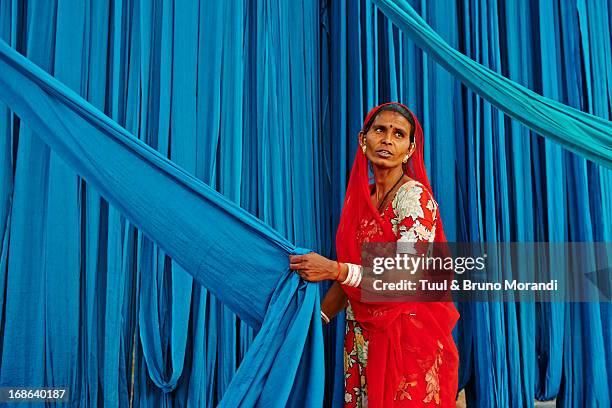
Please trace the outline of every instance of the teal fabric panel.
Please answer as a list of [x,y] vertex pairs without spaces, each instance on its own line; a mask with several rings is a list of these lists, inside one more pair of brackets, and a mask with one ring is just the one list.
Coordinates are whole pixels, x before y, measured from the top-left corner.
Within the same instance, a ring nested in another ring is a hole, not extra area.
[[[486,66],[476,63],[450,46],[433,30],[425,22],[406,0],[372,0],[382,11],[437,62],[488,101],[510,116],[520,121],[539,133],[567,148],[609,168],[612,168],[612,123],[604,117],[592,115],[563,104],[553,99],[544,97],[514,82],[495,72]],[[604,67],[610,69],[611,60],[604,58]],[[487,16],[482,16],[486,22],[490,21]]]
[[[15,153],[13,144],[4,142],[2,147],[10,149],[3,154],[3,158],[11,157],[9,168],[19,174],[8,186],[12,190],[6,190],[4,182],[2,188],[8,200],[10,218],[6,219],[1,262],[4,271],[12,271],[3,273],[5,297],[2,302],[5,309],[3,325],[3,353],[10,353],[11,358],[3,358],[0,380],[4,385],[8,380],[41,385],[47,381],[44,368],[45,332],[45,321],[40,318],[45,312],[46,284],[44,240],[46,219],[41,215],[46,212],[47,174],[43,167],[48,165],[50,152],[48,147],[38,142],[33,130],[24,126],[19,136],[20,149]],[[29,36],[18,34],[15,25],[22,10],[14,5],[3,3],[3,31],[12,44],[23,43],[28,49],[28,58],[46,69],[53,70],[53,56],[51,50],[34,38],[53,36],[55,24],[45,18],[55,10],[52,4],[39,4],[29,9],[26,18],[37,23],[29,25]],[[14,124],[17,120],[12,113],[7,112],[6,117]],[[9,256],[13,248],[18,248],[20,256]],[[30,339],[26,347],[22,347],[26,338]],[[53,315],[53,323],[56,323],[57,315]],[[38,231],[34,235],[29,231]],[[14,317],[22,316],[21,320]],[[4,122],[5,127],[10,122]],[[12,125],[9,131],[13,132]]]
[[[265,224],[237,206],[131,135],[69,89],[54,79],[2,42],[0,46],[3,99],[23,120],[28,122],[58,154],[148,236],[156,242],[177,262],[248,323],[259,330],[235,377],[229,385],[221,406],[254,406],[274,400],[274,406],[284,406],[285,402],[296,398],[317,406],[322,401],[323,369],[321,328],[318,313],[319,296],[317,286],[304,283],[288,270],[287,255],[300,251]],[[244,252],[235,250],[236,237],[240,237],[240,245],[250,249]],[[3,383],[7,383],[10,372],[3,368]],[[151,259],[144,245],[144,259]],[[227,275],[227,270],[240,271]]]
[[[519,122],[526,118],[555,129],[542,111],[511,112],[517,105],[498,106],[505,98],[478,94],[488,82],[472,84],[463,79],[493,72],[514,81],[509,90],[519,85],[562,104],[553,119],[568,106],[610,120],[610,3],[600,2],[469,1],[461,4],[410,0],[410,5],[444,42],[469,57],[454,68],[477,63],[488,69],[449,73],[438,57],[409,32],[404,32],[369,1],[302,2],[298,13],[285,3],[260,0],[180,4],[158,1],[87,2],[76,7],[67,2],[0,1],[0,37],[133,135],[185,170],[275,229],[284,240],[333,256],[333,236],[363,114],[375,103],[398,99],[414,108],[426,131],[428,166],[449,238],[458,240],[555,241],[611,241],[612,176],[601,156],[609,153],[609,139],[591,139],[605,147],[588,160],[567,151],[575,148],[537,128],[533,131]],[[71,382],[76,405],[151,406],[216,406],[228,391],[246,405],[262,404],[265,385],[245,372],[263,367],[271,372],[269,384],[279,383],[287,405],[320,404],[320,400],[301,400],[306,384],[286,378],[248,350],[263,350],[262,338],[275,341],[258,323],[274,296],[252,317],[225,305],[131,221],[36,135],[37,129],[11,111],[0,96],[0,295],[4,309],[0,317],[2,344],[1,384]],[[461,353],[460,382],[473,406],[531,406],[533,399],[556,398],[561,407],[608,405],[612,370],[610,305],[552,304],[460,304],[463,317],[455,333]],[[327,381],[326,407],[343,400],[342,345],[344,322],[341,317],[325,328],[325,373],[308,353],[321,353],[319,344],[286,321],[275,328],[294,337],[287,345],[304,351],[288,365],[305,381]],[[319,302],[297,285],[287,314],[303,315],[297,301]],[[64,341],[43,339],[61,330]],[[530,109],[540,99],[527,92]],[[275,279],[264,280],[269,289],[277,288]],[[64,319],[64,314],[80,318],[79,324]],[[285,358],[283,345],[271,344]],[[274,402],[277,393],[265,391]]]
[[[72,61],[82,58],[72,72],[81,88],[72,88],[135,136],[259,218],[267,217],[267,222],[295,243],[313,248],[331,247],[332,237],[314,224],[315,217],[325,218],[325,209],[320,206],[323,183],[310,174],[322,148],[313,142],[319,138],[316,112],[318,103],[318,62],[317,2],[308,2],[300,15],[281,5],[239,1],[200,5],[180,5],[159,1],[90,2],[72,12],[68,2],[53,2],[43,7],[37,3],[2,2],[1,27],[16,40],[10,44],[23,53],[44,50],[54,60],[56,20],[70,18],[72,26],[82,26],[83,36],[63,37],[62,43],[77,51]],[[77,379],[79,406],[104,401],[118,406],[185,403],[195,406],[218,404],[257,333],[199,284],[191,285],[179,265],[132,225],[89,184],[81,180],[81,228],[70,232],[82,242],[80,285],[70,287],[72,299],[81,299],[79,330],[63,334],[79,341],[79,357],[69,375]],[[39,268],[6,268],[11,254],[22,254],[25,240],[15,241],[9,249],[10,230],[3,229],[6,238],[0,263],[4,265],[2,279],[31,279],[39,274]],[[10,119],[4,155],[25,154],[18,150],[27,149],[26,136],[19,138],[23,123],[7,110]],[[6,306],[10,313],[31,309],[31,316],[44,320],[46,305],[53,300],[51,291],[38,304],[10,295]],[[294,149],[284,156],[281,174],[270,171],[268,146],[257,142],[267,137]],[[20,334],[22,343],[6,340],[5,355],[30,347],[26,334],[12,329],[20,323],[9,322],[6,332]],[[291,21],[293,53],[281,55],[275,43],[286,29],[286,21]],[[305,185],[292,193],[299,205],[286,210],[286,188],[292,177]],[[279,67],[287,56],[295,72],[255,69],[262,60]],[[276,119],[277,111],[266,106],[279,106],[285,117],[313,124],[308,127],[280,124]],[[29,214],[19,228],[36,227],[37,218],[53,217],[47,210]],[[24,171],[2,161],[9,181],[12,172],[22,179]],[[311,154],[305,155],[296,141],[312,146]],[[39,367],[16,366],[24,376]],[[13,192],[10,184],[5,196],[9,212]],[[281,217],[267,207],[271,202],[286,215]],[[308,226],[290,236],[294,224]],[[33,254],[44,243],[31,241]],[[269,124],[264,134],[258,127],[265,119]],[[185,318],[188,300],[192,301],[188,322]],[[234,116],[244,119],[241,127],[235,125]],[[49,349],[31,347],[43,356]],[[305,102],[290,104],[292,96]],[[144,281],[142,276],[155,278],[156,282]],[[44,175],[48,164],[39,162]],[[34,30],[48,28],[46,35]],[[44,67],[53,74],[53,64]],[[34,138],[33,144],[46,145]]]

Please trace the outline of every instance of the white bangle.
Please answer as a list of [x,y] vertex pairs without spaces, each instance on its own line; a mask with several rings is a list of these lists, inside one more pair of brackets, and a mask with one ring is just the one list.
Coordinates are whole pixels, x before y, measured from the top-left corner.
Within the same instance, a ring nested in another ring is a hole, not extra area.
[[359,265],[348,263],[346,263],[348,267],[348,272],[347,277],[341,284],[353,287],[358,287],[361,281],[362,277],[362,267]]
[[361,283],[361,278],[363,278],[363,267],[362,269],[361,265],[355,265],[356,275],[357,275],[357,279],[354,286],[357,288]]
[[345,280],[341,282],[342,285],[346,285],[351,281],[352,277],[353,270],[351,267],[352,264],[348,263],[344,263],[346,264],[348,269],[347,276]]
[[359,269],[358,265],[352,264],[351,263],[351,267],[353,270],[351,275],[352,275],[351,281],[348,284],[349,286],[356,287],[357,282],[359,279],[360,272]]
[[321,317],[326,324],[328,324],[330,321],[329,317],[321,310]]

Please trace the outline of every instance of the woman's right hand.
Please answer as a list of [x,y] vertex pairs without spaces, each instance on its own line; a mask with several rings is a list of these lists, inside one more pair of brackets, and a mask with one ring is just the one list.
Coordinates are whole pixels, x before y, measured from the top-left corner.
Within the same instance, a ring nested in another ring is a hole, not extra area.
[[312,282],[317,282],[325,280],[334,280],[339,279],[338,265],[337,262],[331,260],[314,252],[302,255],[290,255],[290,269],[294,270],[305,280]]

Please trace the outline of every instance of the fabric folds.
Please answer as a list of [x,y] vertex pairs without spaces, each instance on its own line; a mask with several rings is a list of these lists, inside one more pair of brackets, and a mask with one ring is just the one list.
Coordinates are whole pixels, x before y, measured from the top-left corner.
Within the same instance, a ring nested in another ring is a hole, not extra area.
[[589,114],[542,96],[512,81],[476,62],[449,46],[421,17],[410,5],[407,0],[372,0],[385,14],[393,22],[430,56],[474,91],[504,112],[542,135],[555,141],[566,148],[608,168],[612,168],[612,122],[602,118]]
[[[428,135],[425,159],[450,241],[612,241],[612,173],[609,168],[610,140],[610,122],[568,108],[553,99],[609,120],[612,89],[608,3],[596,2],[467,1],[458,3],[393,0],[306,2],[302,14],[280,1],[189,3],[121,1],[111,3],[0,1],[0,35],[30,60],[0,46],[0,229],[2,240],[0,291],[5,309],[0,322],[3,331],[2,385],[70,382],[77,405],[97,404],[147,406],[186,401],[187,406],[214,406],[222,394],[224,405],[262,405],[271,394],[280,405],[320,405],[319,342],[316,291],[294,280],[282,266],[288,253],[298,249],[176,166],[181,166],[297,243],[329,254],[364,109],[381,102],[400,100],[415,110]],[[459,304],[462,316],[455,334],[461,354],[459,387],[465,386],[468,404],[478,406],[530,406],[534,399],[557,399],[559,406],[609,406],[612,375],[612,307],[608,304],[479,304]],[[193,286],[191,311],[182,297],[192,283],[172,280],[172,305],[165,299],[164,254],[148,240],[158,241],[179,261],[170,272],[186,269],[253,327],[238,332],[236,318],[203,287]],[[339,406],[343,401],[342,340],[344,326],[341,316],[325,328],[331,348],[326,363],[328,400]],[[80,256],[62,257],[58,250],[71,252],[82,238],[81,265],[73,262]],[[206,260],[224,246],[235,245],[240,232],[240,248]],[[141,233],[120,215],[125,210],[130,220],[143,222]],[[157,311],[146,296],[161,296]],[[171,331],[164,324],[163,313],[172,314]],[[157,264],[157,282],[145,282]],[[77,92],[112,119],[86,105]],[[70,231],[66,243],[50,241]],[[159,312],[161,330],[149,320]],[[564,146],[596,162],[590,162],[560,147]],[[491,103],[517,119],[509,121]],[[519,120],[549,139],[539,138]],[[177,383],[182,353],[185,365]],[[99,192],[118,206],[106,205]],[[586,340],[574,333],[593,332]],[[51,153],[36,135],[54,147]],[[56,332],[67,335],[45,342]],[[75,176],[81,173],[94,187]],[[131,138],[136,135],[153,149]]]
[[[220,405],[225,406],[285,406],[295,399],[308,401],[310,407],[322,404],[324,379],[322,333],[319,320],[319,296],[317,286],[301,282],[298,276],[289,272],[288,254],[305,252],[287,241],[264,223],[232,203],[145,144],[135,138],[72,91],[12,49],[5,42],[0,42],[0,98],[67,163],[199,282],[247,323],[258,330],[258,334],[241,364]],[[236,236],[240,236],[240,250],[236,246]]]

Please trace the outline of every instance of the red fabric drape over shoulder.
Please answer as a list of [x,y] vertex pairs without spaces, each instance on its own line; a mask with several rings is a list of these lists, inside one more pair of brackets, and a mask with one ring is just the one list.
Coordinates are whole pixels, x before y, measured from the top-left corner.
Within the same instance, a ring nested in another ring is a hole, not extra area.
[[[376,303],[362,301],[361,290],[343,285],[351,304],[357,321],[366,332],[369,340],[366,374],[368,389],[368,403],[370,408],[389,407],[442,406],[454,407],[457,388],[458,354],[451,333],[459,315],[452,302],[384,302]],[[357,240],[357,233],[363,220],[374,220],[383,232],[379,237],[370,241],[385,242],[396,242],[396,237],[389,223],[385,223],[370,201],[370,195],[367,158],[361,149],[357,150],[348,185],[336,238],[338,261],[361,264],[361,247]],[[397,103],[412,115],[415,126],[414,132],[416,149],[404,169],[405,174],[421,183],[432,193],[423,158],[423,131],[415,115],[403,105]],[[437,216],[435,242],[446,242],[441,217]],[[364,121],[364,127],[379,110],[385,104],[372,109]]]

